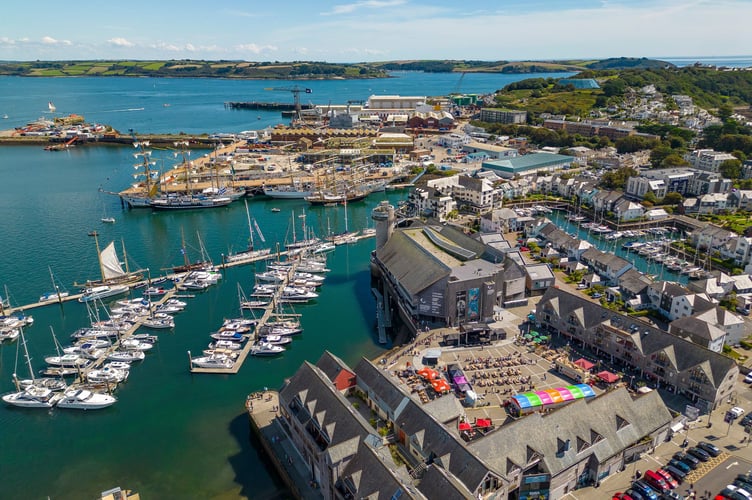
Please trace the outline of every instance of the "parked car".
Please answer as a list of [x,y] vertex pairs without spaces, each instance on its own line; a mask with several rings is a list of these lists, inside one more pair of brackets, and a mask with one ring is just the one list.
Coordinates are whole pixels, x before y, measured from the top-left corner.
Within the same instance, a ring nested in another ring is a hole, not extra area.
[[752,424],[752,414],[747,414],[739,421],[740,425],[745,426]]
[[695,457],[686,453],[679,452],[674,455],[673,458],[686,464],[692,469],[696,469],[700,461]]
[[643,496],[638,492],[633,489],[630,489],[625,492],[625,496],[626,495],[630,496],[633,500],[645,500],[645,497]]
[[667,483],[671,489],[674,489],[678,487],[678,483],[677,482],[666,470],[660,468],[655,470],[656,473],[663,477],[663,478]]
[[736,478],[736,479],[744,482],[752,486],[752,474],[746,473],[748,474],[739,474]]
[[600,292],[596,292],[591,295],[592,298],[597,299],[602,297],[602,294]]
[[688,449],[687,454],[693,456],[702,462],[706,462],[710,460],[710,455],[705,451],[695,446]]
[[733,485],[729,485],[720,492],[720,496],[727,499],[732,500],[748,500],[744,495],[737,491]]
[[647,483],[641,480],[633,481],[632,489],[636,491],[645,498],[651,500],[658,500],[658,495],[654,489]]
[[[685,471],[669,463],[669,465],[665,466],[664,470],[667,472],[679,483],[683,482],[684,479],[688,473],[688,471]],[[679,461],[674,461],[677,462]]]
[[643,479],[646,483],[658,493],[662,493],[671,489],[665,479],[659,474],[651,470],[647,470],[644,474]]
[[697,447],[703,450],[707,453],[713,457],[717,457],[721,454],[721,450],[713,444],[706,442],[702,441],[697,444]]
[[684,496],[681,495],[675,491],[671,490],[668,491],[664,492],[663,492],[660,498],[662,500],[684,500]]
[[752,489],[747,483],[738,479],[735,479],[732,484],[737,487],[742,494],[744,494],[750,498],[752,498],[752,493],[749,493]]
[[745,376],[744,381],[746,383],[752,383],[752,372],[751,372]]
[[744,489],[732,484],[730,484],[726,486],[726,490],[728,490],[732,492],[737,493],[741,495],[741,498],[748,500],[752,499],[752,494],[751,494],[745,490]]
[[685,474],[688,474],[692,470],[691,466],[687,463],[674,458],[669,461],[668,466],[674,467],[675,468],[681,471]]
[[745,413],[745,411],[742,407],[735,406],[730,409],[729,412],[730,413],[736,418],[740,417],[741,415]]

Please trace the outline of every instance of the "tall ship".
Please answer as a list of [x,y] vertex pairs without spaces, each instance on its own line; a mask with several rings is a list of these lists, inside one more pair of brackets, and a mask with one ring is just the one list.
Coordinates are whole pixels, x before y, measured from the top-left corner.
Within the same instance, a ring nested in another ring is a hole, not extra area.
[[182,176],[185,182],[185,190],[181,193],[168,193],[163,190],[162,194],[150,200],[150,206],[157,210],[180,210],[206,208],[215,208],[228,205],[232,202],[245,194],[245,189],[241,190],[230,187],[217,187],[213,185],[199,193],[193,193],[190,184],[190,170],[194,164],[188,160],[190,153],[187,149],[188,141],[175,142],[176,146],[182,148],[180,152],[182,159],[180,166],[174,167],[175,173],[172,177],[177,178],[182,170]]
[[140,180],[131,187],[138,191],[128,192],[124,192],[120,194],[121,200],[127,204],[130,208],[147,208],[151,207],[151,202],[157,194],[159,186],[158,177],[158,171],[151,169],[156,164],[151,158],[151,151],[146,149],[151,144],[147,141],[134,141],[133,146],[139,150],[134,155],[135,158],[140,158],[142,161],[134,165],[135,169],[139,170],[133,177]]

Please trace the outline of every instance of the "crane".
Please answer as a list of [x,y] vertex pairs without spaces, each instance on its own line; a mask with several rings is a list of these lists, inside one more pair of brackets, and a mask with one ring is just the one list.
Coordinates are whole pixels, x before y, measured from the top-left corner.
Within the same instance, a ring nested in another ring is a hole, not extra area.
[[309,88],[303,88],[296,85],[291,87],[269,87],[264,90],[271,91],[281,91],[292,92],[294,99],[294,118],[299,121],[301,118],[300,93],[304,93],[309,94],[313,91]]

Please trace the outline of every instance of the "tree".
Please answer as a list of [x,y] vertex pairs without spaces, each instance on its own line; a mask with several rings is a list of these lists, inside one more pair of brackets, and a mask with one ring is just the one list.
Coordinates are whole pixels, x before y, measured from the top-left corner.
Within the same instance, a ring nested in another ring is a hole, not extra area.
[[683,202],[683,197],[680,193],[676,192],[668,192],[663,199],[663,204],[678,205]]
[[723,161],[719,167],[719,172],[724,178],[731,179],[737,179],[741,177],[742,167],[742,162],[738,159],[731,159]]
[[672,153],[663,158],[661,162],[661,168],[672,168],[682,166],[686,166],[690,164],[680,155],[675,153]]
[[643,198],[644,201],[648,202],[652,205],[651,206],[657,203],[657,198],[653,191],[649,191],[647,192],[646,192]]

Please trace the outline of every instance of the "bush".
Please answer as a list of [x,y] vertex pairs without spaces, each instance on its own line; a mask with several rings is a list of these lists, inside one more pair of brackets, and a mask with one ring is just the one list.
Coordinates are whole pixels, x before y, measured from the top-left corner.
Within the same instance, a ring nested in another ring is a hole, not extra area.
[[745,340],[741,340],[739,343],[741,346],[742,347],[749,350],[752,350],[752,342]]

